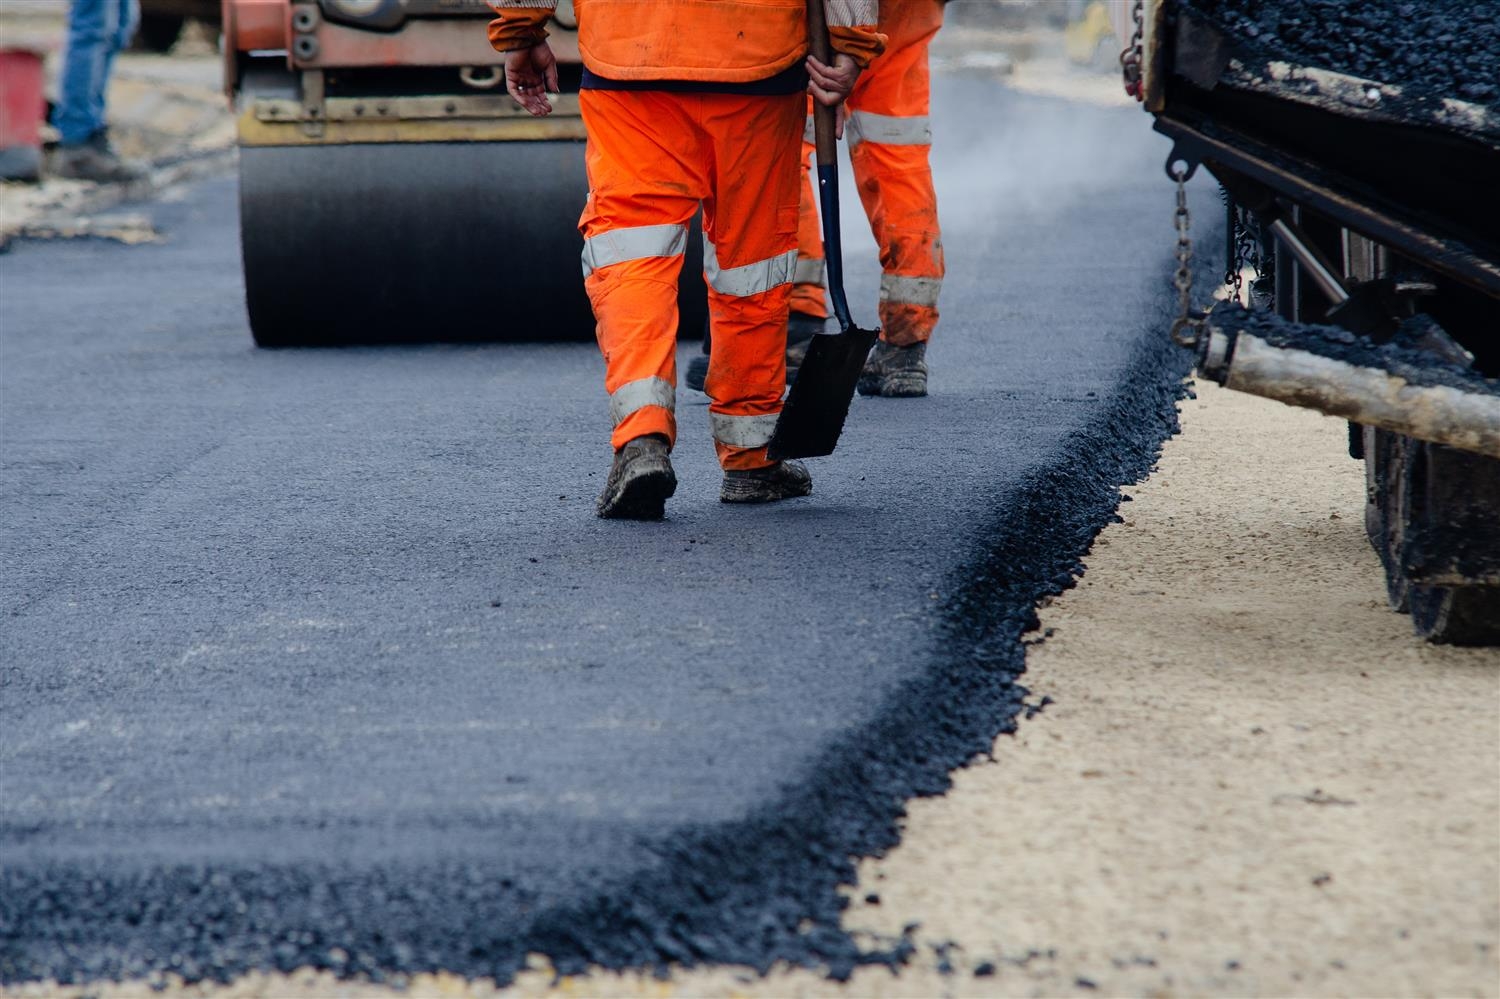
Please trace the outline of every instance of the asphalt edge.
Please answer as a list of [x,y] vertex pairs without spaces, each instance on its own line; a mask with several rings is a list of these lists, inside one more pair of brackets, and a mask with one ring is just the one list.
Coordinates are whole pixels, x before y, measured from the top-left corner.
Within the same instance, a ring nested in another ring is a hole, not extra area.
[[[1038,604],[1075,586],[1096,535],[1120,518],[1121,489],[1148,477],[1166,440],[1179,430],[1177,402],[1192,393],[1186,381],[1193,358],[1164,335],[1173,317],[1164,270],[1162,302],[1103,406],[1086,426],[1065,438],[1022,483],[999,499],[991,516],[986,551],[954,574],[953,597],[945,604],[942,645],[954,650],[894,695],[877,722],[836,746],[812,769],[816,776],[777,805],[729,828],[684,835],[655,848],[664,863],[652,874],[618,887],[588,907],[546,914],[526,937],[523,950],[546,955],[559,975],[585,974],[590,967],[651,968],[664,974],[670,966],[743,965],[763,974],[779,963],[819,969],[844,980],[860,965],[900,966],[915,953],[912,925],[901,939],[865,946],[841,926],[842,888],[856,883],[856,859],[883,855],[898,843],[908,800],[946,793],[953,771],[991,753],[997,736],[1013,733],[1029,692],[1019,682],[1025,670],[1026,635],[1039,627]],[[1217,278],[1202,260],[1196,276],[1211,288]]]

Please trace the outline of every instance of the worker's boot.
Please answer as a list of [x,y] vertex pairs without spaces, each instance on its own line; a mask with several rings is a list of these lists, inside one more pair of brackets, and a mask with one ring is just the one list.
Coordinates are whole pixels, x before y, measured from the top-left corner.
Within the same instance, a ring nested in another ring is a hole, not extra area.
[[143,179],[149,175],[149,167],[141,161],[122,158],[115,150],[109,140],[107,131],[101,130],[85,142],[72,145],[59,145],[53,153],[49,165],[49,172],[56,177],[104,183],[128,183]]
[[880,340],[867,358],[857,386],[859,393],[865,396],[918,397],[927,395],[928,370],[925,360],[925,341],[906,346],[897,346]]
[[[822,331],[828,319],[792,310],[788,321],[786,362],[787,366],[786,382],[789,386],[795,378],[813,336]],[[684,377],[685,385],[697,391],[704,391],[709,362],[709,349],[690,359]]]
[[766,468],[750,470],[729,470],[725,472],[720,499],[726,503],[761,503],[808,495],[812,490],[811,475],[803,464],[793,460],[785,460]]
[[630,440],[616,452],[606,484],[598,500],[596,509],[599,517],[613,519],[655,520],[664,517],[665,500],[675,493],[676,479],[669,458],[669,447],[666,439],[658,435],[647,435]]

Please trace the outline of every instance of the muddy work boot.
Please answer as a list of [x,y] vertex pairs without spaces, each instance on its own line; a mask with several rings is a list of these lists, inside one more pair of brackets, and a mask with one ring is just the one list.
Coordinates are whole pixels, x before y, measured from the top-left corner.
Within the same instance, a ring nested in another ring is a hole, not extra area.
[[616,453],[604,489],[597,502],[596,510],[599,517],[609,519],[655,520],[664,517],[665,501],[675,493],[676,479],[669,458],[669,448],[666,439],[658,435],[647,435],[630,440]]
[[752,470],[730,470],[725,472],[720,499],[726,503],[761,503],[808,495],[812,490],[811,474],[800,461],[787,460],[765,468]]
[[128,183],[144,179],[151,172],[144,162],[121,158],[111,144],[106,133],[100,131],[87,141],[76,145],[59,145],[53,153],[49,165],[50,173],[56,177],[89,181],[97,183]]
[[865,396],[918,397],[927,395],[928,370],[925,360],[925,342],[903,347],[880,341],[875,346],[865,363],[857,387],[860,394]]

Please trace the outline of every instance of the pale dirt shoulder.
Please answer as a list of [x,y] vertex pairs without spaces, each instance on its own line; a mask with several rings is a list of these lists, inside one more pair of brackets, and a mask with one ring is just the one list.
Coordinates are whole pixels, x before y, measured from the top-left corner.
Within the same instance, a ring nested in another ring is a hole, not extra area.
[[[13,238],[45,239],[87,237],[112,239],[130,244],[157,241],[148,213],[115,209],[122,204],[172,194],[184,182],[225,172],[234,166],[235,123],[222,89],[222,59],[204,32],[184,38],[170,56],[125,52],[117,59],[106,104],[112,139],[122,155],[149,163],[153,169],[148,180],[129,185],[101,184],[45,176],[40,184],[0,181],[0,250]],[[54,93],[61,63],[67,4],[61,0],[0,0],[0,42],[46,53],[47,93]],[[53,137],[43,125],[43,139]]]
[[[961,770],[949,795],[912,802],[902,844],[887,857],[863,862],[846,921],[851,929],[888,936],[915,922],[919,957],[898,975],[868,968],[843,985],[799,969],[761,979],[739,968],[677,973],[669,980],[605,973],[555,982],[541,961],[504,994],[572,996],[799,996],[1200,995],[1497,996],[1500,984],[1500,652],[1433,647],[1413,639],[1406,619],[1387,610],[1379,567],[1362,534],[1363,473],[1347,456],[1342,422],[1201,385],[1183,408],[1183,433],[1167,443],[1157,470],[1094,545],[1083,582],[1041,613],[1050,637],[1029,649],[1026,685],[1052,703],[994,746],[994,758]],[[305,974],[248,977],[224,988],[170,988],[169,994],[282,997],[389,995],[391,990]],[[418,975],[404,990],[410,996],[495,995],[493,983]],[[9,995],[160,995],[139,983],[82,990],[39,985],[9,990]]]

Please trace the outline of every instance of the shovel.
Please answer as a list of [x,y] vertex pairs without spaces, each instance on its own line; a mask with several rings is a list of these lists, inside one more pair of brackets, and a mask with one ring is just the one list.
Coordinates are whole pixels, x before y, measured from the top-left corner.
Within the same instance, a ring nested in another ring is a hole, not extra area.
[[[832,453],[841,434],[863,365],[880,331],[860,329],[853,324],[843,284],[835,129],[835,109],[813,102],[819,196],[828,285],[839,332],[814,336],[786,401],[767,449],[772,460],[824,456]],[[809,41],[812,54],[823,63],[832,61],[823,0],[808,0]]]

